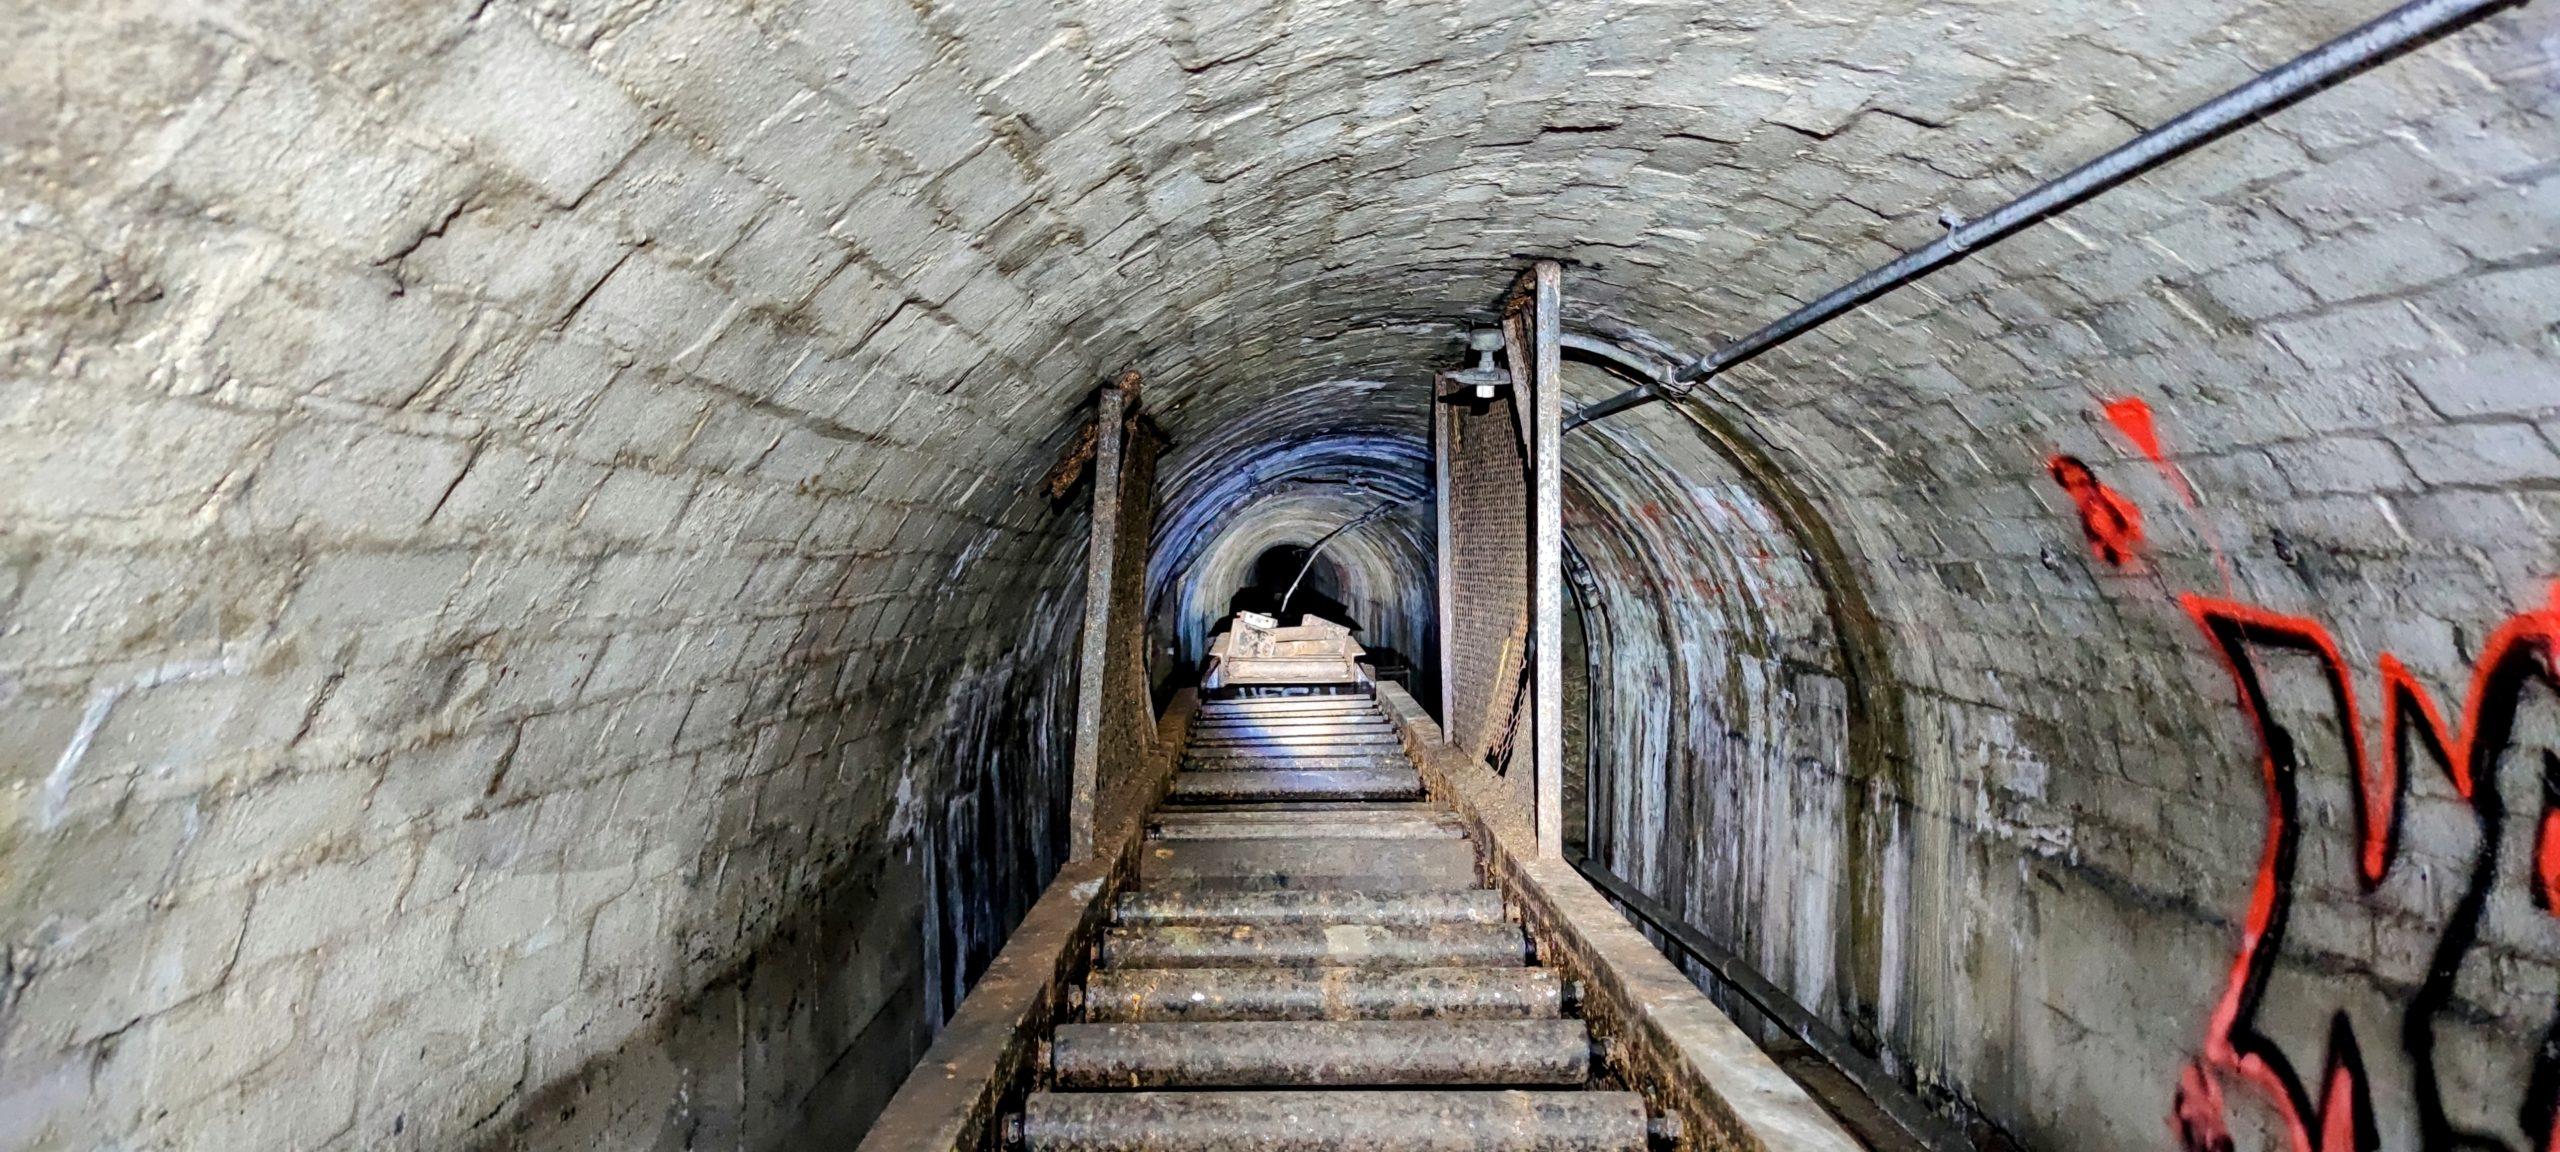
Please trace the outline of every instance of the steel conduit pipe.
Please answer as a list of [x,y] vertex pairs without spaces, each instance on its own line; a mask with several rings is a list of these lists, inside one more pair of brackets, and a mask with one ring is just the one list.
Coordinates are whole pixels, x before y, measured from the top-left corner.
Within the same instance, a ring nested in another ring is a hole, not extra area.
[[[1892,290],[1916,280],[2169,161],[2246,123],[2351,75],[2526,0],[2416,0],[2269,71],[1970,222],[1956,223],[1944,238],[1875,269],[1778,320],[1681,367],[1663,391],[1684,396],[1691,386],[1753,359]],[[1566,431],[1652,401],[1663,393],[1640,386],[1583,407],[1565,422]]]

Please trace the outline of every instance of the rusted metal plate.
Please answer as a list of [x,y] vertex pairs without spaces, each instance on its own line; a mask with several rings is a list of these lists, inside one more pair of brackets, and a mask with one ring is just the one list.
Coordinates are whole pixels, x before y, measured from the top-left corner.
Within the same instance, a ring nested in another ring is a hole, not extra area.
[[1353,968],[1219,968],[1098,970],[1089,976],[1081,994],[1085,1019],[1095,1022],[1250,1020],[1474,1019],[1558,1018],[1562,1015],[1563,981],[1549,968],[1463,966],[1385,970]]
[[1050,1069],[1058,1088],[1228,1088],[1410,1086],[1564,1086],[1581,1084],[1589,1075],[1590,1043],[1583,1024],[1569,1020],[1405,1020],[1353,1021],[1062,1024],[1055,1029],[1050,1048]]
[[1525,965],[1531,960],[1526,936],[1515,924],[1442,923],[1421,925],[1280,925],[1260,927],[1167,927],[1109,928],[1103,934],[1100,956],[1104,967],[1327,967],[1394,968]]
[[1410,925],[1460,922],[1486,924],[1507,923],[1506,912],[1499,893],[1489,889],[1393,893],[1325,891],[1201,892],[1151,892],[1122,895],[1115,904],[1113,920],[1117,926],[1263,926],[1287,924],[1355,924]]
[[1420,778],[1412,767],[1313,769],[1181,772],[1176,775],[1168,798],[1177,802],[1261,800],[1415,800],[1424,794]]
[[1310,836],[1287,840],[1191,841],[1151,841],[1142,849],[1139,873],[1142,885],[1213,883],[1220,886],[1268,889],[1306,888],[1363,889],[1380,892],[1472,888],[1478,885],[1476,848],[1467,840],[1359,839]]
[[1027,1100],[1019,1134],[1029,1152],[1643,1152],[1647,1138],[1642,1100],[1632,1092],[1444,1091],[1335,1091],[1039,1093]]

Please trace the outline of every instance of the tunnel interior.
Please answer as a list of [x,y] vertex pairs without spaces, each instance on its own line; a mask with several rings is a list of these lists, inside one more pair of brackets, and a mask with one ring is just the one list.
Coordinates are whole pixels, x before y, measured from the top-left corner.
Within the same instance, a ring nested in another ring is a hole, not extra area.
[[[1395,661],[1425,709],[1445,698],[1433,475],[1433,391],[1531,259],[1565,266],[1568,408],[1645,381],[2375,13],[2355,4],[1324,4],[252,0],[17,7],[0,85],[0,944],[0,1148],[813,1148],[858,1138],[1064,861],[1090,492],[1045,490],[1104,380],[1135,370],[1164,441],[1144,577],[1147,672],[1159,705],[1193,682],[1212,635],[1336,528],[1298,595]],[[1565,443],[1576,850],[1708,939],[1981,1146],[2102,1151],[2296,1149],[2333,1130],[2376,1148],[2546,1148],[2560,1135],[2560,584],[2560,7],[2536,0],[2321,92],[1697,389],[1577,430]],[[1764,1040],[1783,1031],[1727,978],[1690,972]]]
[[1358,623],[1340,598],[1342,578],[1337,567],[1306,543],[1273,545],[1254,559],[1243,583],[1229,599],[1229,618],[1236,612],[1251,611],[1274,616],[1282,626],[1297,626],[1309,613],[1359,631]]

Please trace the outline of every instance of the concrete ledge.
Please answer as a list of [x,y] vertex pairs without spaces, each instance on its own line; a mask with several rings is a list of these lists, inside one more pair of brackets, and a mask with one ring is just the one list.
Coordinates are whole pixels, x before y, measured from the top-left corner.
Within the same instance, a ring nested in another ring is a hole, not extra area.
[[1660,1109],[1684,1120],[1683,1147],[1754,1152],[1859,1152],[1863,1147],[1566,862],[1537,858],[1528,816],[1513,786],[1445,744],[1440,728],[1400,686],[1382,682],[1378,701],[1402,736],[1429,790],[1480,832],[1495,880],[1519,908],[1544,960],[1583,982],[1583,1013],[1614,1064]]
[[1096,858],[1062,867],[858,1145],[858,1152],[965,1152],[991,1145],[1002,1112],[1021,1092],[1034,1040],[1045,1034],[1059,1013],[1059,990],[1074,982],[1108,919],[1110,898],[1134,876],[1145,819],[1167,788],[1197,709],[1197,694],[1187,690],[1176,697],[1158,723],[1144,771],[1106,791],[1099,805]]

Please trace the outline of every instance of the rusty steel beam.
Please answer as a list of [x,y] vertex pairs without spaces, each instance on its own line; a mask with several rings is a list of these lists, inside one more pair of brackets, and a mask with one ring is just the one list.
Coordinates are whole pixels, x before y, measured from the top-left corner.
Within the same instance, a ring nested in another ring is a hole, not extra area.
[[1629,1091],[1363,1091],[1034,1093],[1009,1133],[1029,1152],[1508,1152],[1645,1152],[1649,1130],[1642,1098]]
[[1055,1029],[1048,1050],[1050,1072],[1059,1088],[1248,1088],[1402,1086],[1569,1086],[1584,1083],[1592,1067],[1590,1036],[1581,1021],[1553,1020],[1244,1021],[1240,1022],[1062,1024]]
[[1517,925],[1457,922],[1420,925],[1282,925],[1241,929],[1173,926],[1106,929],[1100,947],[1101,965],[1107,968],[1296,967],[1403,968],[1477,966],[1512,967],[1527,965],[1532,959],[1526,936]]
[[1278,968],[1107,969],[1094,972],[1070,998],[1091,1022],[1158,1022],[1244,1020],[1540,1019],[1561,1017],[1565,1000],[1563,980],[1546,968],[1467,966],[1384,970],[1351,968]]
[[1093,491],[1087,557],[1085,616],[1079,647],[1076,719],[1073,744],[1069,806],[1068,857],[1071,862],[1087,861],[1097,853],[1095,822],[1101,788],[1100,774],[1105,716],[1112,577],[1116,568],[1124,450],[1122,416],[1135,391],[1135,373],[1128,375],[1123,387],[1106,387],[1099,392],[1097,422],[1099,438],[1093,459],[1096,481]]
[[1457,922],[1491,924],[1506,923],[1505,907],[1499,893],[1487,889],[1383,893],[1345,891],[1155,892],[1123,894],[1114,905],[1114,924],[1125,927],[1168,926],[1251,926],[1324,924],[1416,925]]
[[1530,455],[1532,478],[1532,665],[1530,669],[1535,829],[1539,855],[1550,858],[1562,857],[1563,695],[1563,536],[1561,436],[1561,265],[1543,259],[1533,265],[1534,297],[1534,447]]

